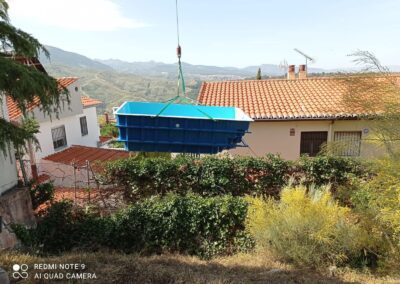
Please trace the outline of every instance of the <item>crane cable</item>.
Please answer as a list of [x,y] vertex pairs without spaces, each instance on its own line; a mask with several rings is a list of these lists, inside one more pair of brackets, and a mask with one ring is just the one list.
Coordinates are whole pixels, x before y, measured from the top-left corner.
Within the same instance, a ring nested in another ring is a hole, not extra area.
[[[208,114],[192,104],[189,99],[189,98],[186,97],[186,87],[184,78],[183,73],[182,65],[181,61],[182,51],[180,44],[179,12],[178,5],[178,0],[175,0],[176,21],[177,43],[177,49],[176,49],[178,60],[178,69],[177,96],[168,101],[168,102],[159,112],[155,117],[157,117],[161,115],[169,106],[178,100],[182,101],[186,101],[187,103],[195,108],[201,113],[208,118],[212,120],[215,120],[212,116]],[[182,97],[180,94],[180,84],[182,81]]]
[[176,49],[178,60],[178,80],[177,84],[178,84],[177,92],[177,96],[179,96],[180,88],[180,82],[182,82],[182,88],[183,96],[187,95],[186,94],[186,88],[183,74],[181,60],[182,50],[180,44],[180,32],[179,19],[179,15],[178,0],[175,0],[176,20],[177,43],[177,49]]

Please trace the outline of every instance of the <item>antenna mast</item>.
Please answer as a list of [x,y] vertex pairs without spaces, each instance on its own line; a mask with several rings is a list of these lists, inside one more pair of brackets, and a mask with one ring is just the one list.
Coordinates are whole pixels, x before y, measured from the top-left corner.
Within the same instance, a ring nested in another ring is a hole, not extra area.
[[286,59],[283,59],[278,66],[285,74],[286,77],[288,69],[288,64]]
[[304,57],[305,59],[306,70],[308,70],[308,61],[310,61],[312,63],[316,62],[315,61],[315,59],[309,56],[303,52],[296,48],[294,48],[294,52],[295,51]]

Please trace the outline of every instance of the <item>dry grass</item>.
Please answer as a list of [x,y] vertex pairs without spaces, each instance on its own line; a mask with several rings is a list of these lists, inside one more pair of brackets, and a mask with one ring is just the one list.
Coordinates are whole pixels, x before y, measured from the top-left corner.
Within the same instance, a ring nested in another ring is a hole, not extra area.
[[[81,282],[90,283],[351,283],[400,283],[400,278],[376,278],[370,275],[358,273],[351,271],[338,271],[334,277],[328,276],[328,272],[318,272],[310,270],[298,269],[275,260],[270,256],[262,253],[244,254],[204,261],[194,257],[178,255],[163,255],[146,257],[134,255],[127,255],[108,252],[92,253],[71,253],[60,256],[42,258],[14,252],[2,252],[0,256],[0,266],[10,272],[14,263],[27,263],[30,268],[30,279],[17,283],[53,283],[48,280],[34,280],[32,268],[34,263],[84,263],[87,267],[85,272],[96,273],[97,281],[86,280]],[[52,270],[46,272],[57,272]],[[71,283],[81,283],[79,282],[67,282]],[[58,283],[68,283],[59,281]]]

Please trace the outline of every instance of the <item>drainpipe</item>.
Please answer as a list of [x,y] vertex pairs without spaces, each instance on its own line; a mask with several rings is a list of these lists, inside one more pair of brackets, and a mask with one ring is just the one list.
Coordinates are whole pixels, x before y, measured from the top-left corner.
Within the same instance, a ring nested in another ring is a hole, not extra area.
[[331,123],[329,124],[328,137],[328,142],[332,142],[333,140],[333,128],[334,120],[331,120]]

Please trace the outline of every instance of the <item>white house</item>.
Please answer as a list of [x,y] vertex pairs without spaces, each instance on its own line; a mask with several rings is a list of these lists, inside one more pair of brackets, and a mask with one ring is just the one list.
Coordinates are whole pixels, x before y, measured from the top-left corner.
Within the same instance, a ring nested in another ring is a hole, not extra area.
[[[39,133],[36,136],[40,144],[41,150],[35,152],[35,161],[39,162],[42,158],[67,148],[72,145],[80,145],[96,147],[98,146],[100,132],[97,120],[96,106],[103,102],[96,100],[81,95],[80,90],[80,86],[78,82],[78,78],[72,77],[65,77],[57,79],[59,85],[68,89],[70,96],[70,105],[65,102],[59,115],[50,117],[45,115],[41,112],[38,104],[30,107],[30,115],[33,115],[40,125]],[[7,106],[10,119],[17,121],[21,119],[22,114],[15,102],[9,97],[7,97]]]
[[[10,189],[16,186],[18,182],[16,163],[14,150],[11,146],[7,147],[6,155],[0,150],[0,196],[5,192]],[[0,102],[1,100],[0,109],[0,117],[8,121],[9,120],[8,115],[6,104],[5,96],[1,95]]]
[[305,66],[300,64],[299,73],[296,77],[294,65],[290,65],[288,79],[249,80],[214,82],[204,82],[201,87],[198,98],[198,103],[203,105],[230,106],[239,107],[255,121],[250,123],[249,133],[243,138],[250,147],[244,148],[236,148],[229,152],[233,154],[255,156],[263,156],[268,153],[276,153],[287,159],[294,160],[304,153],[314,157],[321,149],[321,145],[330,142],[337,142],[336,145],[341,144],[340,154],[344,156],[360,156],[365,157],[379,155],[383,153],[382,147],[372,143],[373,131],[370,121],[362,119],[363,114],[348,108],[343,99],[347,91],[342,80],[334,77],[307,77]]
[[[18,188],[18,180],[16,162],[13,147],[10,145],[7,149],[5,154],[0,150],[0,249],[10,248],[15,246],[17,242],[16,236],[10,229],[9,224],[14,223],[24,224],[31,227],[35,222],[29,191],[25,189]],[[6,105],[6,97],[0,94],[0,119],[9,120]]]

